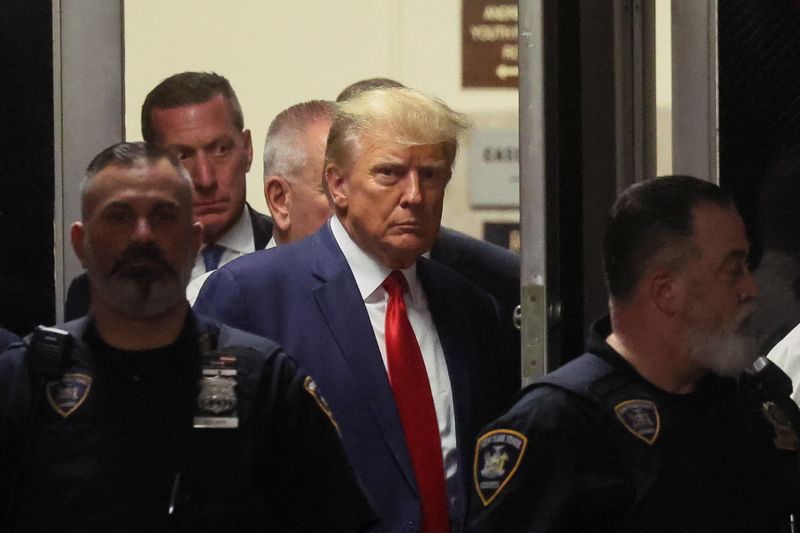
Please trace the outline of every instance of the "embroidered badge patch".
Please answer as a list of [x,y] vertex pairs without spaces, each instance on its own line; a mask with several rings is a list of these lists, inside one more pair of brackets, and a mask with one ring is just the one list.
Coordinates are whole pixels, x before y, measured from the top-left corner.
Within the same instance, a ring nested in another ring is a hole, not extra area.
[[629,432],[649,445],[653,445],[657,439],[660,431],[660,416],[657,407],[652,401],[636,399],[621,402],[616,405],[614,409],[618,418]]
[[475,489],[484,506],[488,506],[498,495],[509,482],[516,472],[522,460],[527,444],[527,437],[516,431],[508,429],[498,429],[489,432],[480,437],[476,446],[473,477]]
[[334,418],[332,411],[326,400],[322,396],[319,392],[316,384],[312,377],[307,376],[304,381],[304,388],[312,397],[323,412],[328,418],[338,433],[341,434],[338,424]]
[[92,378],[86,374],[72,373],[67,373],[62,376],[60,380],[48,382],[46,386],[46,395],[50,404],[56,412],[65,418],[69,416],[78,409],[88,396],[91,388]]
[[767,401],[762,404],[762,410],[763,414],[767,420],[772,426],[775,432],[773,440],[774,445],[779,449],[789,451],[797,451],[798,447],[798,439],[788,417],[778,405],[771,401]]

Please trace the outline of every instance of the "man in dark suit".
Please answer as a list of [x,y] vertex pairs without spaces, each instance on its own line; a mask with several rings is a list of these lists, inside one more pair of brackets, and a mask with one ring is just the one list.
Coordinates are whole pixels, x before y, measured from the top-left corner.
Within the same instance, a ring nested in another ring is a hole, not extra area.
[[408,88],[366,91],[337,107],[327,144],[325,178],[335,216],[310,238],[239,259],[215,272],[204,285],[195,308],[241,328],[270,336],[282,344],[316,378],[339,424],[345,449],[382,519],[375,531],[421,530],[427,533],[461,531],[475,434],[486,419],[507,404],[518,386],[514,370],[498,362],[498,320],[495,300],[446,266],[420,257],[432,247],[438,233],[445,190],[457,148],[457,137],[467,126],[466,118],[440,102]]
[[[501,334],[504,348],[502,357],[510,364],[520,365],[521,347],[520,331],[515,323],[514,314],[520,302],[520,256],[514,252],[443,226],[429,255],[430,259],[446,265],[460,274],[494,297],[499,305]],[[401,88],[406,86],[395,80],[380,77],[361,80],[351,84],[341,91],[337,97],[336,102],[342,102],[352,98],[363,91],[384,88]]]
[[[183,72],[165,79],[148,94],[142,107],[142,134],[145,141],[167,149],[177,156],[192,177],[194,188],[193,207],[194,217],[203,224],[204,245],[195,259],[191,277],[195,278],[242,255],[265,248],[272,235],[272,222],[270,218],[252,209],[246,202],[246,175],[251,165],[253,154],[250,130],[244,128],[243,114],[235,92],[226,78],[215,73]],[[83,273],[73,281],[68,291],[65,307],[65,319],[70,320],[85,315],[89,307],[88,279]]]
[[504,360],[503,364],[514,365],[518,383],[521,379],[521,342],[520,331],[514,321],[515,310],[520,304],[520,258],[518,254],[499,246],[470,236],[452,229],[443,227],[430,253],[430,259],[445,265],[458,273],[495,298],[498,304],[500,321],[500,330],[503,346],[502,356]]

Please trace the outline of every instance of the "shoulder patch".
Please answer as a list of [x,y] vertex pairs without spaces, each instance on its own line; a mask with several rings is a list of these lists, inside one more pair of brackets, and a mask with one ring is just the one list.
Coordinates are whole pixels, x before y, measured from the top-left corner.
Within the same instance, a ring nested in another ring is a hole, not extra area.
[[311,376],[306,376],[304,383],[304,388],[311,396],[325,415],[326,415],[340,436],[341,436],[341,432],[329,405],[319,392],[315,382]]
[[632,399],[621,402],[614,407],[616,415],[625,428],[632,434],[649,445],[653,445],[656,441],[660,432],[660,416],[657,407],[654,402],[648,400],[638,399]]
[[68,417],[79,408],[88,396],[91,388],[92,381],[92,377],[86,374],[74,373],[66,373],[58,380],[48,382],[46,386],[46,395],[50,404],[56,412],[64,418]]
[[484,506],[488,506],[499,494],[516,473],[524,455],[527,444],[527,437],[521,433],[510,429],[496,429],[482,435],[478,440],[476,445],[473,476],[475,489]]
[[775,433],[773,440],[775,447],[782,450],[796,452],[798,448],[798,440],[789,418],[781,407],[779,407],[775,402],[767,401],[762,404],[762,412],[764,416],[773,428]]

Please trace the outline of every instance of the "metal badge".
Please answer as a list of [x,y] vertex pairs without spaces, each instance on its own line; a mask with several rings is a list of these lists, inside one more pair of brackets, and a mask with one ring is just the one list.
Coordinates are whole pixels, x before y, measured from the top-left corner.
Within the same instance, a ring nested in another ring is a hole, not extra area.
[[517,471],[524,455],[527,442],[527,437],[521,433],[510,429],[498,429],[489,432],[480,437],[476,446],[473,476],[474,486],[478,495],[484,506],[488,506],[500,493],[507,485]]
[[91,389],[92,377],[86,374],[72,373],[66,373],[59,380],[48,382],[46,386],[46,395],[49,402],[53,409],[64,418],[66,418],[73,413],[81,406],[88,396]]
[[632,434],[649,445],[653,445],[657,439],[660,432],[660,416],[657,407],[651,400],[632,399],[621,402],[614,407],[615,412],[618,418],[626,429]]
[[238,423],[236,387],[237,383],[236,357],[224,354],[216,354],[205,357],[202,367],[202,374],[199,384],[199,389],[193,427],[195,428],[228,429],[238,427]]
[[762,412],[766,419],[772,426],[775,432],[775,436],[773,442],[777,449],[796,452],[798,448],[798,440],[789,420],[783,410],[775,403],[771,401],[767,401],[762,404]]

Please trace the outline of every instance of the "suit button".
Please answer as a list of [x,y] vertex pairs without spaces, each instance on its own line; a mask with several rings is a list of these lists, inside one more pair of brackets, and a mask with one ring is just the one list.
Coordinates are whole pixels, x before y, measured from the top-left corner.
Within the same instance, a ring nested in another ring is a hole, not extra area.
[[412,531],[417,531],[415,522],[413,521],[408,521],[405,525],[406,529]]

